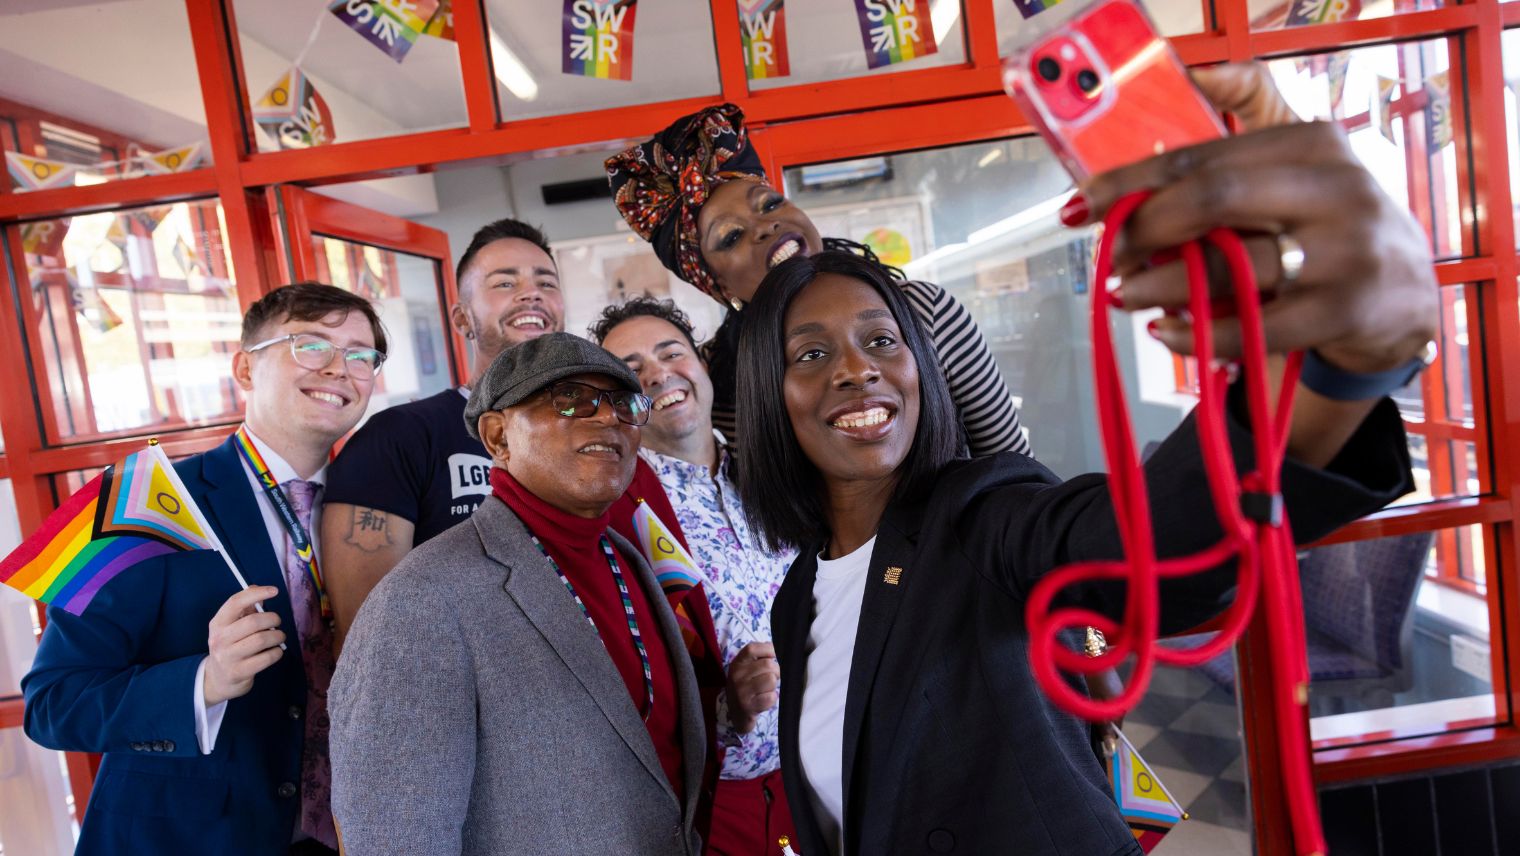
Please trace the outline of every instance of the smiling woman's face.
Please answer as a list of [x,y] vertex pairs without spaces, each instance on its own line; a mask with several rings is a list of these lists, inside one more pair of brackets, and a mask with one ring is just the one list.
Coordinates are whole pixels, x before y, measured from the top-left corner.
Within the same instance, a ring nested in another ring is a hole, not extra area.
[[728,297],[750,301],[770,268],[797,254],[809,255],[821,250],[822,242],[815,226],[802,210],[789,202],[786,197],[761,180],[735,179],[718,186],[698,214],[700,246],[704,259]]
[[868,283],[840,274],[822,274],[795,296],[787,310],[783,327],[786,364],[783,387],[786,409],[801,448],[832,489],[848,482],[878,482],[893,480],[912,447],[919,417],[919,375],[914,357],[903,339],[900,328],[881,296]]

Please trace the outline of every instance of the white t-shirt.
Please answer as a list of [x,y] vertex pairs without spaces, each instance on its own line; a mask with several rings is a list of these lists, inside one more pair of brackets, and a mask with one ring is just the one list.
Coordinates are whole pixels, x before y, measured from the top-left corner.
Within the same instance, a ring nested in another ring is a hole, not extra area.
[[846,699],[865,586],[875,537],[852,552],[833,561],[820,558],[813,590],[813,618],[809,632],[807,668],[799,721],[799,752],[812,806],[825,837],[834,841],[838,852],[843,852],[842,744]]

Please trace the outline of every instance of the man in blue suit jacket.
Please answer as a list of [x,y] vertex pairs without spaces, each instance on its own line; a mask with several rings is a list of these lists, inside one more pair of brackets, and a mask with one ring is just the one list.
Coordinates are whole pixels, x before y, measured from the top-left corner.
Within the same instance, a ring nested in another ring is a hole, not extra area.
[[[250,586],[242,591],[222,558],[211,551],[178,552],[144,562],[108,582],[82,617],[52,608],[32,669],[23,680],[26,734],[40,745],[59,750],[105,753],[80,833],[79,854],[329,854],[336,845],[328,801],[326,690],[334,659],[330,623],[321,616],[317,586],[292,544],[319,528],[311,518],[332,444],[355,425],[365,410],[386,345],[381,325],[368,301],[329,285],[300,284],[278,288],[252,306],[243,322],[241,350],[233,358],[234,378],[246,395],[246,419],[240,432],[216,448],[178,463],[175,468]],[[278,484],[278,494],[259,485],[257,468],[266,468]]]

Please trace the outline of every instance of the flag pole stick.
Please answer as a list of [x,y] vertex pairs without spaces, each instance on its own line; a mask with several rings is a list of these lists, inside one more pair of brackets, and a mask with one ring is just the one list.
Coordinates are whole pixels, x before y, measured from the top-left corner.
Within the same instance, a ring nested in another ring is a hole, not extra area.
[[[155,436],[149,440],[149,450],[160,462],[168,478],[172,480],[174,489],[186,500],[186,508],[198,525],[206,535],[216,553],[221,556],[233,575],[241,590],[247,590],[250,586],[226,550],[219,537],[190,495]],[[266,612],[262,602],[254,603],[255,611]],[[289,650],[283,641],[280,645],[281,650]]]

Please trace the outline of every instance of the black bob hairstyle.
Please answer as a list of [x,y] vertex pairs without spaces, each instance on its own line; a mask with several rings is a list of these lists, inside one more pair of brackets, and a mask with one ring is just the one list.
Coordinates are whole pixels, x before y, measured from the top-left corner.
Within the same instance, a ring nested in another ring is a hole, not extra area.
[[750,522],[769,550],[818,548],[830,535],[825,514],[824,484],[818,469],[801,449],[786,409],[783,386],[788,360],[785,351],[785,316],[793,299],[822,274],[850,276],[872,287],[882,298],[901,331],[903,341],[916,361],[919,380],[919,417],[912,446],[899,469],[893,501],[915,497],[931,489],[943,466],[966,453],[960,421],[932,344],[902,292],[882,265],[847,251],[825,250],[815,255],[795,257],[770,270],[747,308],[739,341],[736,407],[743,426],[743,442],[738,444],[737,464],[738,488]]

